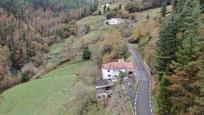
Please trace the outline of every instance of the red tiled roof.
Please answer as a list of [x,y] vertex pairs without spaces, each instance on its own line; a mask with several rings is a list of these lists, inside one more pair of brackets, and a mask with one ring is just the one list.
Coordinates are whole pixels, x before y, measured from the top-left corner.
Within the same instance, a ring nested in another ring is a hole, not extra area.
[[130,71],[134,71],[134,64],[131,62],[110,62],[112,63],[103,64],[102,67],[104,69],[125,69]]

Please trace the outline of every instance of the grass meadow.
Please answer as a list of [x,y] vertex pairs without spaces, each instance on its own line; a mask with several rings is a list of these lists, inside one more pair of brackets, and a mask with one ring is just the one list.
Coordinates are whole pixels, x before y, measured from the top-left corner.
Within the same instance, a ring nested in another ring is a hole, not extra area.
[[[91,66],[91,62],[89,61],[78,61],[80,62],[75,62],[71,64],[66,64],[53,71],[42,76],[42,79],[39,79],[31,81],[27,83],[22,84],[8,90],[2,94],[4,98],[1,104],[0,105],[0,115],[68,115],[66,111],[65,105],[69,103],[69,102],[73,96],[73,92],[75,91],[75,84],[80,81],[78,81],[76,77],[76,72],[81,69],[85,69],[86,67]],[[70,110],[69,115],[70,115],[74,114]]]

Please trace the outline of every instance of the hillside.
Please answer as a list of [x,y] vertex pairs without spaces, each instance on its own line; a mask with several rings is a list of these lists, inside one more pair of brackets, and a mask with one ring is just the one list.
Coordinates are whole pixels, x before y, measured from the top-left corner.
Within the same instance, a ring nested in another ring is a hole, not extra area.
[[64,9],[75,9],[81,6],[82,6],[86,5],[92,1],[88,0],[25,0],[27,1],[23,0],[14,1],[12,0],[2,0],[4,1],[0,1],[0,5],[9,11],[13,13],[22,11],[29,7],[37,8],[41,7],[46,8],[51,8],[53,10],[59,11],[61,8],[61,10]]
[[[204,16],[204,0],[173,0],[171,6],[169,0],[162,1],[160,0],[58,0],[0,0],[0,115],[88,115],[130,115],[134,113],[141,115],[146,112],[162,115],[202,115],[204,108],[203,102],[204,98],[203,78],[204,74]],[[132,76],[124,72],[119,71],[118,81],[112,81],[114,85],[106,89],[111,89],[112,93],[103,100],[99,102],[97,94],[96,81],[104,79],[103,77],[104,73],[101,69],[103,64],[119,61],[117,59],[134,62],[135,68],[143,71],[138,71]],[[136,102],[145,102],[141,104]]]
[[[62,65],[62,66],[57,69],[42,76],[42,79],[32,81],[28,83],[23,84],[9,90],[2,94],[3,98],[2,104],[0,106],[0,114],[3,115],[34,115],[38,114],[45,115],[53,115],[66,114],[67,111],[69,111],[69,114],[74,114],[79,106],[75,106],[72,102],[72,100],[75,96],[80,95],[80,94],[75,93],[79,90],[82,90],[81,88],[86,88],[84,84],[83,85],[83,81],[79,80],[78,79],[76,75],[79,71],[82,71],[92,66],[92,63],[89,61],[82,61],[78,62],[72,63]],[[72,109],[74,110],[69,110],[68,106],[72,103],[73,104],[75,108]],[[92,86],[88,89],[92,90]],[[74,103],[78,103],[76,100]],[[85,91],[86,91],[86,89],[82,89]]]
[[[76,25],[76,21],[83,17],[90,15],[96,11],[98,3],[94,1],[84,0],[63,0],[59,1],[53,0],[17,0],[0,0],[0,45],[2,46],[0,52],[1,58],[0,62],[2,65],[6,63],[5,67],[0,69],[0,93],[6,89],[29,79],[34,75],[38,73],[39,70],[46,69],[45,65],[48,65],[49,52],[50,48],[49,47],[60,39],[67,38],[71,36],[77,36],[78,27]],[[6,51],[7,55],[1,55],[5,53]]]

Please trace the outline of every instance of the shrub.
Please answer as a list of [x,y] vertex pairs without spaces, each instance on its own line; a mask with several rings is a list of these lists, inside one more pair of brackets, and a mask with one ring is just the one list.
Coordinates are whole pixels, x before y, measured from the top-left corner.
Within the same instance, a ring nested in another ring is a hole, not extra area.
[[120,3],[119,5],[119,9],[121,10],[122,9],[122,5]]
[[129,17],[129,13],[128,12],[124,10],[120,10],[117,8],[114,9],[106,14],[106,18],[108,19],[115,18],[119,18],[128,19]]
[[85,47],[83,50],[83,59],[88,60],[90,59],[91,55],[91,53],[88,47]]
[[133,2],[129,2],[126,6],[125,9],[129,11],[129,13],[132,13],[138,10],[138,5],[137,4]]
[[110,7],[108,7],[107,9],[108,13],[110,11]]
[[101,11],[100,12],[99,10],[98,15],[101,15]]
[[111,19],[113,16],[114,15],[110,12],[109,11],[106,15],[106,19]]
[[29,76],[29,72],[27,71],[22,74],[21,82],[23,83],[29,81],[30,77]]

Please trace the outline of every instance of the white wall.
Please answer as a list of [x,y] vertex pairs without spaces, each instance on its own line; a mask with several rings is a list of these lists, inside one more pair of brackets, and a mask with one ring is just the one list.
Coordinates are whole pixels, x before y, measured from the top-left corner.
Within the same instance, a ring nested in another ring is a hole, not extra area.
[[120,72],[121,70],[121,72],[125,72],[125,69],[117,70],[112,70],[108,71],[108,69],[103,69],[102,67],[103,79],[112,79],[116,77],[114,76],[118,76]]

